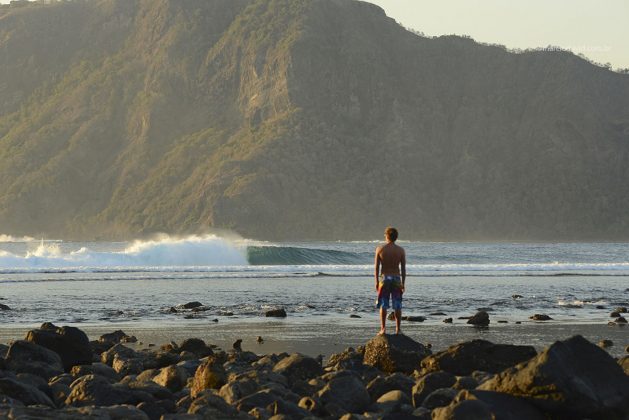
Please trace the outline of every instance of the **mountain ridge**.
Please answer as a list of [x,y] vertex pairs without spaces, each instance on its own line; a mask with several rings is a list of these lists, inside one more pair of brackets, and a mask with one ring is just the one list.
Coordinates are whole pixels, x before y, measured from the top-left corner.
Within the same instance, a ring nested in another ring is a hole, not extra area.
[[127,238],[155,233],[197,233],[211,228],[232,229],[245,236],[263,239],[362,239],[376,237],[387,223],[398,225],[406,238],[462,240],[629,240],[629,186],[629,77],[599,68],[567,52],[535,52],[516,54],[458,37],[423,38],[405,30],[375,5],[351,0],[181,0],[98,0],[11,11],[0,16],[0,68],[8,80],[0,85],[0,230],[6,234],[74,238]]

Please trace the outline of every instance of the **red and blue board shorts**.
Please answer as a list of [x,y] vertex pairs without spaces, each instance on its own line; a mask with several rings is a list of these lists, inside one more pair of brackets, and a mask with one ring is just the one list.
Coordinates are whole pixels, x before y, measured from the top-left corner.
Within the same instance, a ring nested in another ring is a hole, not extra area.
[[391,306],[393,310],[402,310],[402,286],[401,277],[398,275],[384,275],[380,277],[376,307],[378,308],[389,309]]

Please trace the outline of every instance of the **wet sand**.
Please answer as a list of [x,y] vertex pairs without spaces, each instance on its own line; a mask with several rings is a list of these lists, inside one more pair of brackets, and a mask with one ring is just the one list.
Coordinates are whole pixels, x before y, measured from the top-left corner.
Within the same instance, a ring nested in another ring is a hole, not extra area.
[[[87,333],[90,339],[96,339],[102,334],[121,329],[127,334],[137,336],[138,343],[128,345],[137,348],[146,348],[149,344],[160,345],[172,341],[179,342],[186,338],[195,337],[228,350],[236,339],[243,339],[242,348],[260,354],[288,352],[300,352],[314,357],[320,355],[327,357],[350,346],[354,347],[364,344],[377,333],[379,328],[376,317],[372,319],[352,319],[347,321],[272,319],[222,319],[217,323],[210,322],[172,323],[149,324],[143,323],[127,323],[99,325],[73,324]],[[614,346],[607,349],[612,356],[619,357],[625,354],[625,348],[629,343],[629,326],[610,326],[598,324],[579,324],[528,322],[521,324],[492,324],[484,329],[467,325],[461,320],[455,320],[454,325],[405,322],[403,326],[404,333],[419,342],[432,345],[433,351],[439,351],[453,344],[474,339],[484,339],[495,343],[531,345],[539,350],[558,340],[563,340],[579,333],[595,344],[604,339],[613,340]],[[12,340],[24,338],[27,331],[38,325],[15,327],[4,326],[0,328],[0,343],[7,343]],[[261,343],[256,342],[258,335],[265,340]],[[393,328],[389,331],[394,332],[393,323],[387,323]]]

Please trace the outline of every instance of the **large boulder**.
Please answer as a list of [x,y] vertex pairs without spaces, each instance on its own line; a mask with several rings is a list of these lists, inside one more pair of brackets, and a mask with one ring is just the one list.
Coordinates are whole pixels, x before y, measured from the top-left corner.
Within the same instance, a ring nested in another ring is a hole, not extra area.
[[88,364],[92,362],[92,350],[87,335],[78,328],[65,326],[59,328],[47,322],[39,329],[29,331],[26,336],[26,340],[47,348],[57,353],[61,358],[65,370],[68,371],[75,365]]
[[443,351],[430,356],[421,361],[421,372],[424,374],[437,371],[446,371],[456,375],[464,376],[476,371],[482,371],[496,373],[530,359],[536,355],[535,349],[531,346],[525,346],[501,344],[494,344],[488,341],[478,339],[454,345]]
[[7,377],[0,378],[0,395],[5,395],[9,397],[20,401],[25,405],[43,405],[51,407],[54,407],[54,404],[46,394],[37,388],[33,386],[17,380]]
[[376,401],[382,395],[391,391],[398,390],[407,395],[410,399],[415,382],[412,378],[401,373],[397,372],[386,376],[379,376],[373,379],[366,387],[371,397],[372,401]]
[[56,353],[46,348],[31,342],[22,340],[19,340],[12,343],[10,346],[5,359],[6,368],[12,371],[20,373],[32,373],[48,379],[63,372],[63,366],[60,356]]
[[625,419],[629,409],[629,378],[622,369],[608,353],[579,335],[564,341],[558,341],[531,360],[499,374],[479,386],[480,389],[507,393],[514,396],[525,398],[544,412],[556,417],[575,418]]
[[226,382],[226,373],[219,359],[211,355],[206,361],[197,368],[191,389],[191,395],[193,398],[202,391],[206,389],[214,389],[219,390]]
[[432,372],[419,379],[412,389],[412,399],[414,407],[418,408],[422,406],[425,399],[433,392],[439,389],[452,387],[456,382],[456,377],[452,374],[448,372]]
[[180,390],[185,387],[186,383],[189,376],[187,370],[178,366],[172,365],[161,369],[159,373],[154,377],[153,376],[152,381],[158,384],[167,388],[172,392],[176,392]]
[[362,413],[371,404],[371,398],[362,381],[353,375],[341,375],[330,380],[327,385],[316,394],[325,408],[330,411],[329,406],[339,407],[343,412],[350,413]]
[[120,384],[113,384],[107,379],[99,376],[91,375],[87,375],[76,380],[71,386],[71,392],[64,403],[69,406],[81,407],[86,406],[110,406],[118,404],[130,404],[135,405],[144,400],[150,400],[154,399],[150,395],[132,390],[127,387]]
[[289,382],[293,383],[299,380],[308,380],[320,375],[323,374],[323,370],[318,361],[313,358],[297,353],[295,353],[281,360],[274,367],[272,371],[286,376]]
[[438,407],[433,410],[433,420],[440,420],[498,419],[518,420],[544,420],[545,416],[533,406],[529,404],[525,401],[507,394],[488,391],[461,391],[450,404],[444,407]]
[[629,356],[624,356],[624,357],[618,360],[618,364],[622,367],[626,375],[629,375]]
[[430,355],[431,351],[423,345],[404,335],[392,335],[382,334],[375,337],[366,344],[363,362],[368,365],[374,366],[384,372],[389,373],[400,372],[409,374],[419,367],[421,360]]
[[213,352],[211,348],[207,346],[205,342],[201,339],[197,338],[188,338],[183,341],[179,346],[179,351],[187,351],[192,353],[196,355],[197,357],[202,358],[207,356],[213,354]]

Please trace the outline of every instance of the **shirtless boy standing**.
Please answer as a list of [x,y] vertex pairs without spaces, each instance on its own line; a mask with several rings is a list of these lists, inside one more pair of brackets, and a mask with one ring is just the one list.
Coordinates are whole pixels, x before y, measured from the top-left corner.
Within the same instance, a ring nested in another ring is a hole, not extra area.
[[375,255],[375,286],[378,293],[377,302],[377,306],[380,310],[380,314],[381,328],[379,334],[386,334],[386,324],[387,310],[390,306],[390,299],[392,308],[395,312],[396,326],[396,334],[400,334],[401,330],[400,326],[401,322],[402,296],[405,289],[406,267],[406,263],[405,252],[403,248],[395,244],[398,237],[398,230],[392,227],[386,227],[385,232],[386,244],[382,246],[377,247]]

